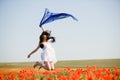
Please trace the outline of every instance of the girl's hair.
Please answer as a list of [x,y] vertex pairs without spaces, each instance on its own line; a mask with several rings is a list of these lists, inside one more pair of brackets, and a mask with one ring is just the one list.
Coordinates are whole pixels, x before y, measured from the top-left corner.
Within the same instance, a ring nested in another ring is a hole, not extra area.
[[40,43],[42,43],[44,38],[43,35],[46,35],[47,39],[48,40],[46,41],[51,40],[52,43],[55,42],[55,37],[50,36],[50,33],[52,32],[45,31],[44,30],[40,36],[40,40],[39,44],[42,49],[44,46],[44,45]]

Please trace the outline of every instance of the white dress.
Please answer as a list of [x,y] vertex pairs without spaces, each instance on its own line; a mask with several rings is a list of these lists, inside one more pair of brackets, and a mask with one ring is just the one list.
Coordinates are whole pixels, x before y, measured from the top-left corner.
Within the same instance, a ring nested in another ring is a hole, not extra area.
[[57,62],[54,49],[49,42],[48,42],[41,43],[45,46],[42,48],[41,58],[42,64],[44,67],[44,64],[45,66],[44,61],[48,61],[49,62],[50,61],[54,63],[55,64]]

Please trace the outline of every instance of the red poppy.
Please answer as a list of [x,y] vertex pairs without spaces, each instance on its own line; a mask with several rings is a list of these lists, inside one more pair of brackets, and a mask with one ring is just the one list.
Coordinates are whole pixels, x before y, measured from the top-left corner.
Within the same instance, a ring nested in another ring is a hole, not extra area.
[[54,80],[54,78],[48,78],[48,80]]

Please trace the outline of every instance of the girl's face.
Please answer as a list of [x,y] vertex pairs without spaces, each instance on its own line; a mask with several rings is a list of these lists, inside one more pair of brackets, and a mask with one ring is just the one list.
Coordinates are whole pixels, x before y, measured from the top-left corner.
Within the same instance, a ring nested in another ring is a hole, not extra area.
[[50,33],[44,31],[40,36],[40,41],[43,42],[47,42],[50,36]]
[[47,41],[47,36],[45,35],[43,35],[43,40],[46,41]]

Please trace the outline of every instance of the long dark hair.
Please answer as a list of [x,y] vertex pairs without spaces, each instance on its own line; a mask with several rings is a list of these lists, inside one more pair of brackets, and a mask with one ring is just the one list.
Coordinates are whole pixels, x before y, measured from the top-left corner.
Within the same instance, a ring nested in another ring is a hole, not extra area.
[[50,40],[51,40],[52,43],[55,42],[55,37],[54,37],[50,35],[51,33],[51,31],[43,31],[42,34],[41,33],[39,40],[40,38],[40,40],[39,44],[42,49],[44,46],[45,45],[41,44],[43,41],[43,37],[44,39],[43,35],[46,35],[47,37],[47,41]]

